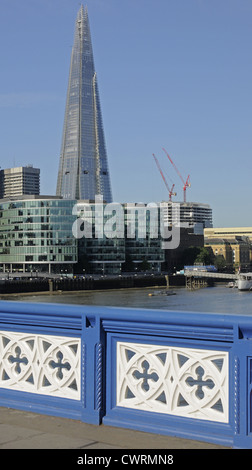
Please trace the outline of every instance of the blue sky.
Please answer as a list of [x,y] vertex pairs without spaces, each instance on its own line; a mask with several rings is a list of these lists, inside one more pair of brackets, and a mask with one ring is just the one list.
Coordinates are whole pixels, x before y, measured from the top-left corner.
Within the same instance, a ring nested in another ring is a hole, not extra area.
[[[252,51],[252,0],[86,0],[83,4],[88,6],[94,56],[101,102],[105,135],[114,200],[118,202],[157,202],[168,198],[168,193],[155,164],[152,154],[157,156],[171,186],[174,182],[177,202],[183,199],[182,183],[161,148],[165,147],[185,179],[190,175],[191,186],[187,191],[187,200],[211,204],[215,226],[251,226],[252,176]],[[0,164],[2,168],[31,164],[41,169],[41,194],[55,194],[71,51],[75,19],[81,2],[75,0],[0,0],[0,54],[1,62],[0,85]]]

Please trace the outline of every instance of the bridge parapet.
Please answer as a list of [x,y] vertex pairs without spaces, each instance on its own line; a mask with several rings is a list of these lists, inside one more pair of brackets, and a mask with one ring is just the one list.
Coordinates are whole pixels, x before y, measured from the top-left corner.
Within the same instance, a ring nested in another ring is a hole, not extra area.
[[241,448],[252,448],[252,381],[251,377],[252,363],[252,320],[248,316],[115,308],[101,307],[39,304],[11,302],[0,302],[0,406],[22,409],[81,420],[86,423],[111,425],[206,441]]

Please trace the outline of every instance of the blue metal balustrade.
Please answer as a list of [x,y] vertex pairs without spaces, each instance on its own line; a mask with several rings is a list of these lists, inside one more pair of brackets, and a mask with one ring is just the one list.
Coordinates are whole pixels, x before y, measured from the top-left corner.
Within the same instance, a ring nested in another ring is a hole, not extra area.
[[10,302],[0,301],[0,406],[16,408],[81,420],[86,423],[111,425],[205,441],[240,448],[252,448],[252,320],[249,316],[116,308],[64,305],[36,304],[21,302]]

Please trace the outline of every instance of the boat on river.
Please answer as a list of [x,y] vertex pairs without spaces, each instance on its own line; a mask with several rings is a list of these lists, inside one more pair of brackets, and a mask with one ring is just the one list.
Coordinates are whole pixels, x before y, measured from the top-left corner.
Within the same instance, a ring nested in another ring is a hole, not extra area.
[[238,286],[238,281],[236,280],[234,281],[230,281],[227,285],[226,287],[231,288],[237,288]]
[[164,290],[160,291],[155,291],[151,293],[147,294],[150,296],[154,296],[163,295],[168,296],[175,295],[177,294],[173,291],[167,290],[162,291]]
[[238,289],[241,290],[252,290],[252,273],[250,272],[251,273],[247,272],[249,273],[240,273],[238,277]]

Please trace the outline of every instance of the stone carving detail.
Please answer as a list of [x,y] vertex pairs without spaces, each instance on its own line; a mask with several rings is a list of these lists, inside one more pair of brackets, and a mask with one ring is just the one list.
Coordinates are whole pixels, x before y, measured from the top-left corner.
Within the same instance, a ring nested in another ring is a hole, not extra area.
[[134,409],[165,413],[179,416],[223,422],[228,422],[228,381],[229,377],[228,368],[228,352],[221,351],[185,348],[133,343],[117,342],[117,405]]
[[81,346],[79,338],[74,338],[46,335],[38,335],[15,332],[0,331],[0,387],[8,389],[74,399],[80,400],[80,350]]

